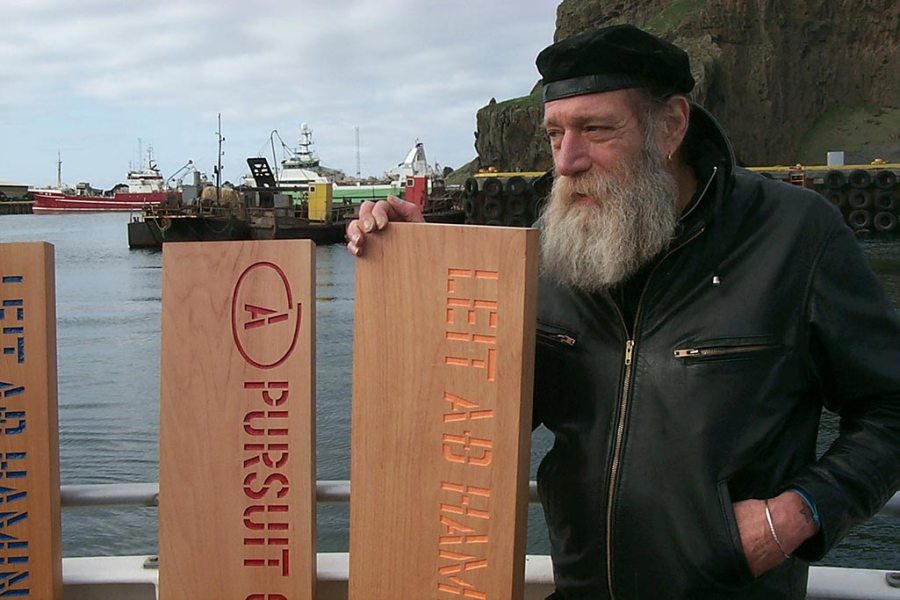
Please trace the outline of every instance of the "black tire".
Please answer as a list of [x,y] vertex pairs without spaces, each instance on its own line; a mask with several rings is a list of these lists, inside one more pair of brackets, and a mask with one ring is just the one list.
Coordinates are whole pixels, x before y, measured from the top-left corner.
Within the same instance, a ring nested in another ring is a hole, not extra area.
[[850,172],[848,179],[851,187],[858,189],[866,189],[872,184],[872,178],[869,172],[861,169],[857,169]]
[[858,209],[869,208],[872,203],[872,195],[868,190],[854,189],[848,194],[847,201],[848,206],[853,209]]
[[552,171],[548,171],[544,175],[533,178],[530,183],[536,201],[542,203],[547,196],[549,196],[551,189],[552,189],[553,177]]
[[893,214],[889,212],[878,212],[873,219],[873,224],[875,229],[880,232],[886,233],[894,231],[897,226],[897,217]]
[[892,190],[895,186],[897,182],[897,177],[894,172],[885,170],[877,170],[874,176],[875,185],[880,189],[887,190]]
[[844,191],[840,190],[832,190],[828,192],[827,191],[826,196],[831,203],[840,208],[844,208],[847,203],[847,195]]
[[848,217],[848,222],[853,229],[862,229],[867,228],[871,224],[872,218],[870,211],[862,209],[851,211]]
[[467,197],[464,201],[463,206],[464,212],[466,219],[473,218],[476,214],[477,210],[476,197]]
[[483,189],[486,196],[491,197],[496,197],[501,195],[503,190],[503,185],[501,181],[494,177],[484,180]]
[[516,195],[508,198],[508,205],[509,213],[514,216],[519,216],[524,215],[528,208],[528,203],[526,198],[520,195]]
[[488,198],[484,204],[484,217],[489,221],[502,219],[503,215],[503,206],[499,199],[495,198]]
[[876,195],[874,201],[875,208],[879,210],[892,212],[896,210],[898,204],[893,192],[887,191],[882,191]]
[[833,189],[840,189],[844,187],[847,181],[846,175],[842,171],[832,170],[825,175],[825,183],[828,188]]
[[479,192],[478,180],[474,177],[470,177],[465,180],[464,187],[467,196],[477,196]]
[[506,186],[508,194],[515,196],[523,196],[527,191],[529,186],[527,181],[522,176],[513,176],[508,179]]

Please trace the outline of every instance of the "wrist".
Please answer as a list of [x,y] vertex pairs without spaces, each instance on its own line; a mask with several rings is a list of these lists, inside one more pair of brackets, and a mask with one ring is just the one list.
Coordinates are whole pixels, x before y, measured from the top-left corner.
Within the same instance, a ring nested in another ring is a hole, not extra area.
[[809,514],[811,519],[817,528],[821,528],[821,519],[815,502],[811,496],[804,490],[798,487],[790,487],[787,491],[793,492],[799,495],[806,505],[809,510]]
[[818,531],[818,527],[812,519],[808,506],[799,494],[793,491],[786,491],[772,499],[768,503],[774,528],[785,554],[791,554],[804,542],[815,535]]

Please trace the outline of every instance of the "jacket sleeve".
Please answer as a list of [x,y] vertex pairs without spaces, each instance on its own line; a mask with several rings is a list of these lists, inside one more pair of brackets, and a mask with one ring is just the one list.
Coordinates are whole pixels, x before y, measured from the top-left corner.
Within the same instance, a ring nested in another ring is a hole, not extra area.
[[801,546],[795,554],[806,560],[819,560],[856,524],[872,516],[887,502],[900,486],[900,319],[886,296],[859,245],[848,228],[842,227],[835,231],[824,245],[809,285],[807,317],[810,362],[826,408],[840,416],[839,435],[822,457],[790,484],[805,490],[814,500],[821,516],[821,531]]

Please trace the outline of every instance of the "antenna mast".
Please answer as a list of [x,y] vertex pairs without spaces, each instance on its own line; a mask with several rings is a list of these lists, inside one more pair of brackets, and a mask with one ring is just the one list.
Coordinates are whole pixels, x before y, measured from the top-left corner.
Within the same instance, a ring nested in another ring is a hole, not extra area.
[[61,158],[61,153],[58,149],[57,173],[57,188],[60,189],[62,188],[61,171],[61,167],[62,163]]
[[216,174],[216,200],[218,204],[220,201],[221,178],[222,164],[222,142],[226,138],[222,137],[221,128],[221,113],[218,113],[218,129],[217,133],[218,141],[218,162],[215,170]]
[[361,177],[360,154],[360,143],[359,126],[355,126],[356,140],[356,177],[358,181]]

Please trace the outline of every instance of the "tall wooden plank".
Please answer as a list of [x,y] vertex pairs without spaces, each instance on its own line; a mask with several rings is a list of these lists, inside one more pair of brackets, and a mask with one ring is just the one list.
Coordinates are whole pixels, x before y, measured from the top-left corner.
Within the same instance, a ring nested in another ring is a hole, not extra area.
[[0,597],[31,598],[43,600],[61,600],[62,592],[59,470],[54,253],[52,245],[40,242],[0,244]]
[[307,240],[169,244],[163,248],[160,458],[160,599],[165,600],[311,600],[314,596],[316,566],[315,555],[314,338],[315,312],[314,277],[314,245]]
[[537,231],[512,228],[392,223],[385,231],[367,239],[366,255],[357,261],[353,371],[350,566],[349,598],[355,600],[408,598],[435,599],[515,600],[523,597],[523,587],[536,297]]

